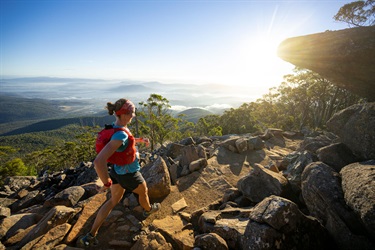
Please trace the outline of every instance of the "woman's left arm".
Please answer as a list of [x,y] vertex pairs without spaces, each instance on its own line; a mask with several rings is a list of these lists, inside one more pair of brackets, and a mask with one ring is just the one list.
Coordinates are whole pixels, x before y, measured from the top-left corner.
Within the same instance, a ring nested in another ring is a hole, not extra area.
[[135,138],[135,142],[138,143],[145,143],[148,148],[150,142],[148,138],[145,138],[141,137],[139,138]]

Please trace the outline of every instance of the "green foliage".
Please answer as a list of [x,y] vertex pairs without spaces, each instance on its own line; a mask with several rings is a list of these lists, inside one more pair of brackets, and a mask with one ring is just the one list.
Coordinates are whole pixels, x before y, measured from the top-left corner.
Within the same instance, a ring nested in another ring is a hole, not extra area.
[[366,1],[357,1],[346,4],[340,8],[338,12],[333,18],[337,21],[344,22],[349,24],[349,26],[354,26],[358,27],[363,26],[370,26],[375,25],[375,0],[368,0]]
[[0,95],[1,100],[0,105],[0,116],[2,119],[1,123],[5,123],[13,121],[21,121],[37,119],[45,119],[58,116],[61,114],[61,111],[58,103],[42,99],[31,99],[4,95]]
[[7,176],[22,176],[35,175],[35,173],[33,169],[27,168],[21,158],[15,158],[11,160],[0,166],[0,185],[3,185],[3,182]]
[[304,127],[308,127],[312,129],[324,129],[326,123],[333,115],[336,112],[361,101],[359,97],[347,91],[336,86],[320,76],[320,75],[309,70],[294,68],[294,74],[284,75],[284,80],[279,87],[272,88],[260,99],[255,102],[244,104],[237,109],[231,109],[225,112],[220,118],[219,126],[223,127],[223,134],[237,133],[235,134],[251,133],[271,127],[278,128],[285,130],[300,130]]
[[294,68],[294,74],[284,76],[284,80],[278,88],[277,91],[277,98],[275,101],[277,112],[284,114],[280,117],[280,121],[277,126],[284,129],[295,129],[299,130],[306,126],[312,128],[323,128],[328,120],[336,112],[358,102],[360,98],[344,89],[342,89],[320,76],[320,75],[309,70]]
[[187,121],[195,123],[197,123],[200,118],[207,116],[212,114],[213,113],[209,111],[201,108],[190,108],[192,109],[185,110],[179,113],[179,115],[183,115]]
[[177,124],[178,129],[175,133],[174,136],[175,140],[180,140],[184,138],[196,136],[196,126],[194,122],[189,121],[184,118],[185,116],[185,114],[179,114],[178,117],[178,126]]
[[95,126],[99,125],[104,126],[104,124],[109,123],[113,121],[113,117],[108,115],[104,116],[88,116],[82,117],[66,118],[50,119],[39,121],[35,121],[17,129],[14,127],[22,126],[23,122],[16,122],[12,123],[7,126],[0,126],[0,128],[3,127],[1,131],[7,131],[1,134],[3,136],[23,134],[27,133],[40,132],[44,132],[52,130],[56,130],[70,125],[76,125],[77,127],[90,126]]
[[[14,136],[8,136],[0,137],[1,145],[8,143],[14,146],[0,146],[0,153],[5,157],[1,157],[0,165],[4,170],[9,169],[5,166],[14,166],[13,160],[21,158],[27,167],[28,173],[33,175],[47,167],[53,171],[61,170],[66,168],[75,167],[79,162],[86,161],[92,161],[96,155],[95,148],[96,133],[101,129],[98,127],[80,127],[76,125],[70,125],[61,129],[53,131],[32,133]],[[8,170],[13,174],[20,172]],[[17,145],[21,150],[14,149]]]
[[0,155],[2,159],[3,159],[9,155],[7,154],[12,154],[17,152],[19,150],[17,149],[16,149],[10,146],[0,146]]
[[62,170],[67,168],[76,167],[79,162],[86,161],[92,161],[96,155],[95,148],[96,133],[101,129],[97,127],[84,127],[85,131],[75,136],[75,141],[70,141],[66,142],[61,145],[57,145],[54,147],[48,148],[38,151],[34,151],[31,153],[26,155],[27,163],[35,168],[38,172],[44,168],[48,167],[53,171]]
[[148,136],[150,140],[151,144],[151,150],[153,150],[156,143],[162,144],[168,139],[174,139],[176,135],[176,131],[178,130],[178,125],[179,119],[174,117],[170,113],[170,108],[169,101],[161,95],[155,94],[151,94],[147,101],[139,103],[140,107],[140,110],[137,114],[142,117],[144,122],[141,125],[141,130],[143,134]]
[[197,124],[196,127],[197,134],[200,136],[221,136],[222,134],[222,128],[220,125],[220,120],[219,122],[220,116],[216,115],[209,115],[205,117],[199,119]]
[[34,150],[39,150],[43,149],[47,147],[52,147],[56,145],[60,145],[66,141],[74,140],[76,135],[85,132],[85,127],[74,124],[69,125],[65,126],[58,129],[36,132],[5,136],[0,136],[0,146],[10,146],[19,149],[18,156],[21,156],[25,154]]
[[232,133],[237,134],[252,133],[257,131],[256,125],[256,121],[252,111],[253,105],[245,103],[236,109],[230,109],[229,111],[225,111],[223,115],[220,118],[220,125],[222,128],[222,134],[230,134]]
[[10,160],[19,150],[19,149],[14,148],[11,146],[3,145],[5,146],[0,145],[0,166],[4,166],[6,162]]

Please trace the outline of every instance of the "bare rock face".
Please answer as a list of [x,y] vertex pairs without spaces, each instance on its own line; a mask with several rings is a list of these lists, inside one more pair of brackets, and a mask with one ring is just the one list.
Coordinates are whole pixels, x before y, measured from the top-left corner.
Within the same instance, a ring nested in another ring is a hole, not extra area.
[[259,164],[254,164],[248,175],[240,179],[237,184],[239,190],[243,193],[245,197],[252,201],[257,203],[261,201],[265,198],[271,195],[276,195],[281,196],[284,194],[288,193],[288,188],[289,188],[287,179],[281,174],[272,172]]
[[318,73],[332,82],[337,85],[361,96],[366,98],[370,101],[375,101],[375,63],[375,26],[359,27],[336,31],[331,31],[286,39],[279,45],[278,52],[279,57],[299,67],[306,68]]
[[310,215],[320,220],[333,237],[340,249],[373,249],[373,244],[366,238],[367,233],[358,215],[346,204],[343,191],[341,187],[341,183],[340,175],[327,165],[321,162],[315,162],[308,165],[305,169],[302,175],[302,194],[308,208]]
[[297,205],[289,200],[273,195],[266,198],[255,206],[252,210],[250,216],[250,220],[247,225],[242,240],[244,249],[322,249],[335,249],[336,247],[326,230],[316,218],[309,217],[305,215],[299,210]]
[[151,199],[156,199],[166,197],[170,193],[171,189],[171,184],[169,172],[166,164],[162,157],[158,157],[154,164],[145,167],[141,169],[142,174],[147,181],[148,189],[148,194]]
[[375,102],[370,103],[360,104],[354,105],[343,110],[335,114],[327,123],[327,127],[333,132],[338,135],[343,143],[350,149],[351,149],[355,156],[359,157],[361,161],[362,160],[369,160],[375,158],[375,129],[374,131],[375,123]]
[[353,210],[357,214],[360,216],[362,222],[365,226],[369,235],[370,235],[373,240],[375,237],[375,160],[364,162],[351,164],[342,169],[340,173],[342,177],[342,186],[345,196],[344,196],[347,203]]

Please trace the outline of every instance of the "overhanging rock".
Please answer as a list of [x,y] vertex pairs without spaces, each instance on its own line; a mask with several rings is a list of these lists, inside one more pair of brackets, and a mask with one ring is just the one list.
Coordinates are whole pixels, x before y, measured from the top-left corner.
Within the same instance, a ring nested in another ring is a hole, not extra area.
[[318,73],[335,84],[371,101],[375,101],[375,26],[360,27],[334,31],[328,31],[320,33],[290,38],[286,39],[279,45],[278,52],[278,56],[284,60],[293,64],[299,67],[306,68]]

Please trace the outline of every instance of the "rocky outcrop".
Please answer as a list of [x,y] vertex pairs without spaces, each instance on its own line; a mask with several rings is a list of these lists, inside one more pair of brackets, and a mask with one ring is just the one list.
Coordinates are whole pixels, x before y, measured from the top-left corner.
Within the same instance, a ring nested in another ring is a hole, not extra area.
[[[335,114],[327,123],[327,128],[339,137],[335,138],[327,133],[322,137],[310,137],[305,139],[299,149],[307,151],[318,158],[320,162],[311,161],[308,166],[304,165],[302,176],[295,172],[287,171],[285,173],[295,191],[300,188],[303,200],[309,213],[320,221],[335,240],[339,249],[374,249],[374,204],[375,170],[374,166],[375,152],[375,91],[375,64],[375,26],[369,26],[336,31],[332,31],[287,39],[280,44],[278,54],[283,59],[301,68],[306,68],[318,73],[335,84],[365,98],[373,103],[365,103],[354,105]],[[286,162],[291,163],[295,160],[295,155],[290,155]],[[300,187],[297,180],[301,180]],[[371,160],[366,162],[357,162]]]
[[375,35],[375,25],[368,27],[361,27],[335,31],[331,31],[286,39],[279,45],[278,52],[279,57],[299,67],[306,68],[318,73],[329,80],[333,83],[339,86],[368,99],[368,101],[375,101],[375,66]]
[[372,249],[372,243],[366,236],[367,232],[356,213],[346,204],[344,197],[344,193],[341,187],[341,179],[339,173],[335,172],[332,168],[325,164],[320,162],[315,162],[306,167],[302,175],[302,194],[311,215],[319,219],[335,239],[341,250],[342,249]]
[[287,179],[280,173],[276,173],[258,164],[254,164],[254,165],[250,170],[249,174],[238,181],[237,186],[239,190],[246,198],[255,203],[261,202],[264,199],[269,196],[274,195],[280,196],[284,195],[288,192],[289,186]]
[[342,187],[345,194],[344,198],[349,207],[358,215],[361,221],[366,228],[368,233],[373,240],[375,237],[375,178],[374,174],[375,166],[375,160],[359,163],[354,163],[347,166],[340,171],[342,178]]
[[375,159],[375,102],[370,103],[358,104],[349,107],[335,114],[327,123],[327,128],[339,136],[341,141],[362,161],[366,160]]
[[315,249],[334,249],[335,246],[326,230],[319,221],[314,218],[306,216],[299,210],[298,206],[289,200],[275,196],[270,196],[258,204],[251,210],[248,223],[242,240],[243,244],[243,249]]
[[[316,133],[308,136],[302,144],[302,134],[269,129],[262,135],[234,135],[217,137],[187,138],[179,142],[174,142],[158,149],[142,168],[142,172],[147,182],[151,201],[156,200],[161,201],[162,209],[146,219],[142,217],[142,210],[134,194],[125,193],[123,200],[115,207],[103,224],[98,235],[100,245],[95,249],[224,249],[349,249],[354,246],[369,249],[374,248],[373,236],[374,232],[373,179],[375,169],[372,162],[350,164],[340,170],[318,161],[318,154],[338,138],[328,133]],[[102,185],[96,175],[92,163],[83,163],[77,167],[54,173],[44,173],[38,177],[9,177],[0,191],[1,212],[0,231],[1,249],[74,249],[77,237],[89,231],[99,209],[110,196],[110,192],[98,193],[97,188]],[[329,152],[338,148],[332,145]]]

